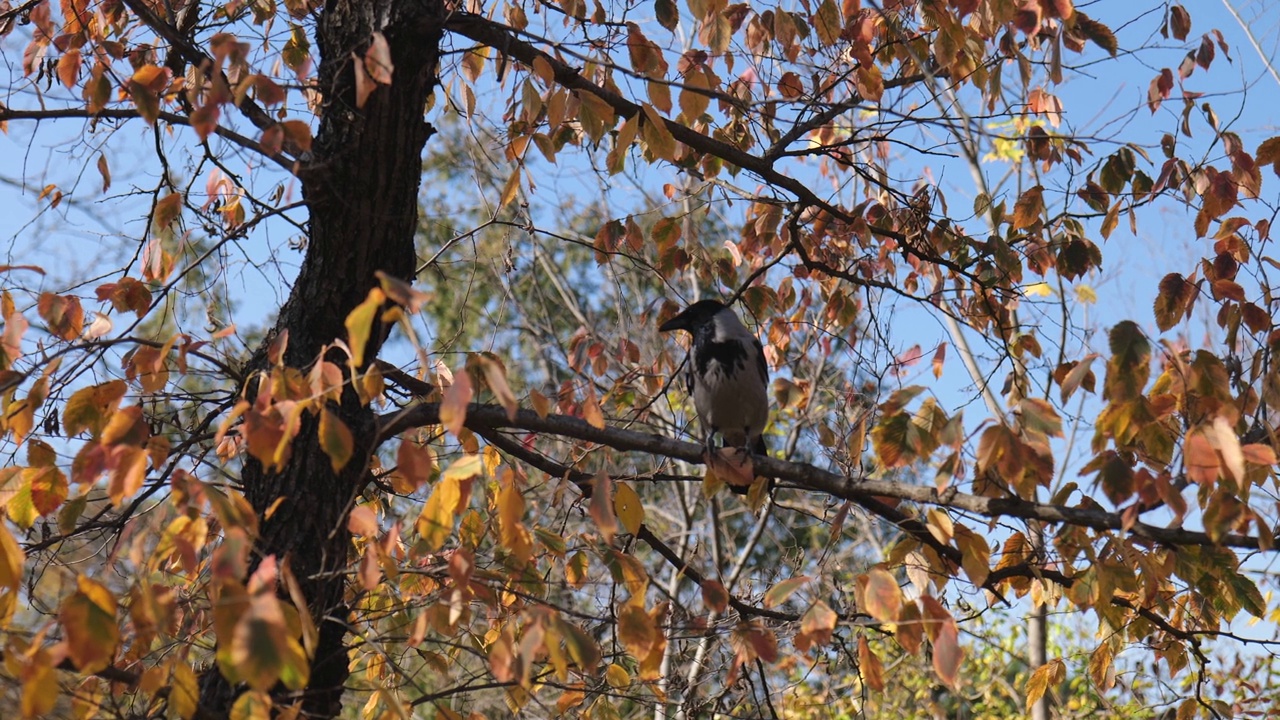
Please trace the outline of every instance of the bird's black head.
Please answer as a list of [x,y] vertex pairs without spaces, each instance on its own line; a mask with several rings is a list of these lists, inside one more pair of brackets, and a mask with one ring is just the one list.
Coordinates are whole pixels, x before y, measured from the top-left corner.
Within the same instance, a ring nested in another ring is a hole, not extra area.
[[692,332],[694,329],[710,323],[717,314],[726,309],[724,304],[716,300],[700,300],[691,305],[681,312],[664,323],[657,329],[661,332],[668,332],[674,330],[684,330]]

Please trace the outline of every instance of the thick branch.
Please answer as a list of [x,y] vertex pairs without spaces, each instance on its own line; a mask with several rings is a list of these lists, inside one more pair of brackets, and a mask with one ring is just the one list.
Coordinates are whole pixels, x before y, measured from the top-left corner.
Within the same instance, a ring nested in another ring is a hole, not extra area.
[[[894,498],[923,504],[949,507],[990,518],[1011,517],[1080,526],[1103,531],[1125,531],[1122,515],[1097,508],[1069,507],[1028,501],[1015,498],[992,498],[950,490],[941,493],[931,487],[892,481],[845,476],[808,465],[757,456],[753,458],[755,473],[790,483],[797,487],[821,492],[865,506],[867,502],[882,502],[881,498]],[[597,428],[578,418],[551,414],[544,418],[529,410],[520,410],[512,422],[501,406],[472,404],[467,411],[468,427],[518,429],[561,436],[608,446],[618,450],[643,452],[696,464],[704,463],[702,446],[656,435],[611,427]],[[1171,546],[1226,546],[1256,550],[1260,548],[1257,538],[1235,533],[1225,535],[1216,543],[1204,532],[1155,526],[1138,521],[1126,530],[1132,535]],[[378,417],[380,438],[384,440],[402,431],[420,426],[439,424],[439,404],[424,404]]]

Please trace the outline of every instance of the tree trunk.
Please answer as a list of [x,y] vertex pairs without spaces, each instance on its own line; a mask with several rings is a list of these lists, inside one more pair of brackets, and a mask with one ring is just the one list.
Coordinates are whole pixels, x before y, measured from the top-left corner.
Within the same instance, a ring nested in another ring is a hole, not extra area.
[[[377,283],[376,270],[408,280],[413,276],[422,148],[433,130],[423,117],[426,101],[436,85],[444,6],[436,0],[413,3],[396,0],[329,0],[316,29],[321,58],[318,73],[324,104],[311,158],[300,174],[310,216],[306,256],[290,296],[279,314],[272,336],[288,331],[287,365],[307,367],[326,343],[345,336],[344,319]],[[339,407],[331,407],[353,432],[356,453],[343,471],[335,473],[318,443],[315,418],[306,418],[294,443],[291,460],[280,473],[270,473],[249,457],[242,476],[246,496],[262,520],[254,559],[270,556],[289,560],[320,631],[303,710],[311,719],[337,716],[348,671],[344,575],[350,543],[345,520],[352,502],[368,480],[367,459],[374,448],[375,417],[348,386]],[[352,56],[362,59],[376,31],[383,32],[390,46],[394,68],[391,86],[378,86],[362,108],[357,108]],[[202,678],[201,705],[220,716],[227,714],[237,693],[214,668]],[[376,355],[384,336],[375,332],[365,353],[366,362]],[[265,368],[265,345],[256,353],[252,369]],[[270,518],[264,519],[266,509],[284,497]]]

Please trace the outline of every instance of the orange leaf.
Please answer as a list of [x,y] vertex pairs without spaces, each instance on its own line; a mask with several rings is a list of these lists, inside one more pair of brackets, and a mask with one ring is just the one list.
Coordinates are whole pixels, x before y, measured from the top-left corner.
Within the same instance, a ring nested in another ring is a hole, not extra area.
[[942,625],[934,641],[933,662],[934,670],[942,681],[953,689],[959,688],[959,670],[965,654],[958,641],[958,630],[954,619],[949,618]]
[[1043,199],[1043,186],[1037,185],[1024,192],[1016,202],[1014,210],[1013,225],[1015,229],[1024,229],[1029,227],[1039,220],[1045,209]]
[[865,609],[867,613],[880,622],[892,622],[896,620],[900,611],[903,600],[901,589],[897,582],[889,572],[878,566],[870,569],[865,576],[866,584],[863,591]]
[[505,366],[498,360],[485,354],[475,356],[482,371],[486,385],[506,411],[509,420],[514,421],[518,410],[518,403],[507,381]]
[[622,644],[633,657],[642,660],[646,657],[661,633],[652,619],[642,606],[628,603],[618,611],[618,637]]
[[72,341],[78,338],[83,329],[84,314],[79,298],[72,296],[59,296],[49,292],[45,292],[40,295],[37,305],[39,315],[47,323],[49,331],[54,335],[64,340]]
[[860,636],[858,646],[859,668],[862,679],[870,689],[879,692],[884,690],[883,666],[880,660],[871,649],[867,640],[864,636]]
[[427,483],[430,479],[435,466],[434,454],[429,447],[419,444],[408,438],[403,438],[397,452],[397,473],[407,481],[406,493],[415,491]]
[[839,617],[824,601],[818,600],[810,608],[801,619],[800,630],[795,637],[794,642],[797,649],[802,652],[806,652],[812,648],[820,648],[830,643],[835,628]]
[[443,400],[440,406],[440,420],[447,430],[456,436],[462,431],[466,420],[467,408],[473,396],[472,386],[468,373],[464,370],[455,375],[453,383],[445,390]]
[[593,427],[599,429],[604,429],[606,425],[604,417],[593,388],[588,387],[586,396],[583,401],[582,406],[582,415],[584,420]]

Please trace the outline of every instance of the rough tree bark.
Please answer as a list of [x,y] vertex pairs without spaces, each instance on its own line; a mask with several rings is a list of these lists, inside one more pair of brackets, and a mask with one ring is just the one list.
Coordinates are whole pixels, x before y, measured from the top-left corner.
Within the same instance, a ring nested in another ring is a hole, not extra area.
[[[320,54],[318,77],[325,101],[311,155],[299,173],[310,216],[306,255],[291,295],[279,314],[271,338],[288,331],[287,365],[307,367],[326,343],[345,336],[344,319],[377,283],[376,270],[407,280],[413,275],[422,149],[433,130],[424,119],[425,102],[435,87],[445,8],[439,0],[328,0],[316,31]],[[245,493],[261,521],[254,557],[288,559],[319,629],[319,640],[303,705],[308,718],[326,718],[338,715],[348,671],[343,570],[347,565],[350,542],[344,522],[352,501],[369,479],[365,461],[375,442],[374,415],[348,387],[336,412],[355,435],[355,455],[342,472],[335,473],[318,443],[315,418],[307,418],[295,441],[290,461],[281,473],[270,473],[250,458],[242,475]],[[391,86],[379,86],[361,109],[357,108],[352,58],[363,58],[375,31],[383,32],[390,46],[394,69]],[[202,678],[201,707],[215,714],[226,715],[237,693],[213,668]],[[366,363],[376,355],[383,337],[375,333],[365,354]],[[266,344],[256,354],[251,369],[264,368]],[[282,497],[283,501],[267,519],[264,512]],[[336,352],[329,359],[343,361]]]

